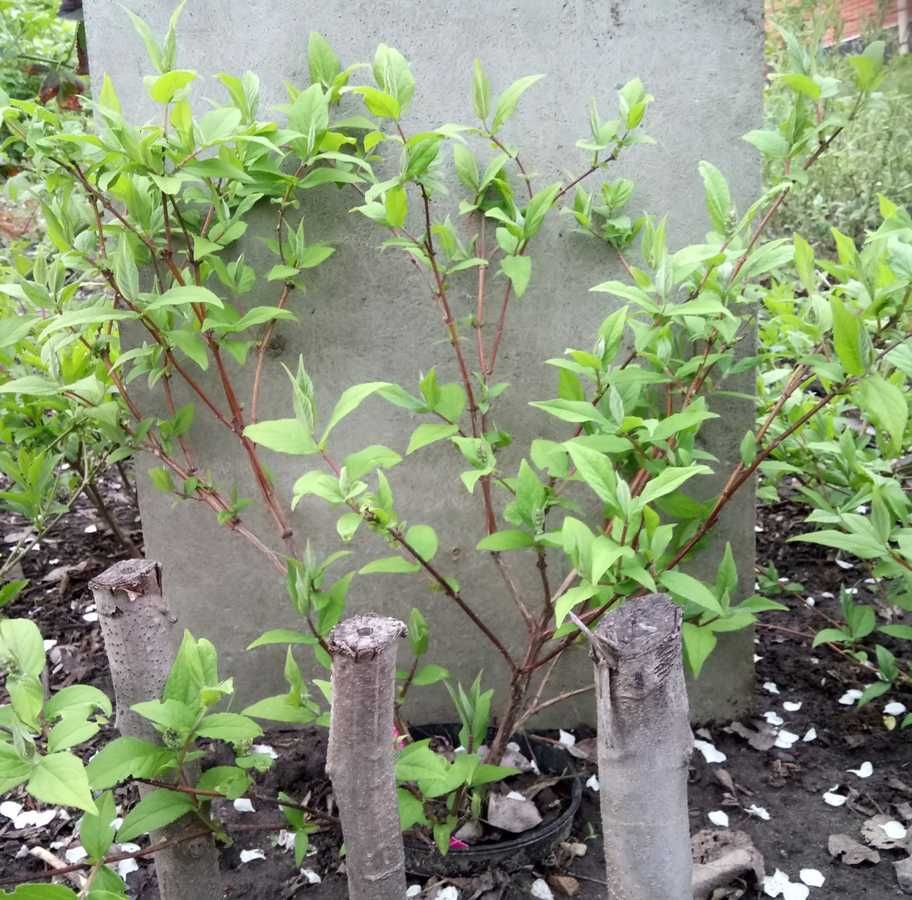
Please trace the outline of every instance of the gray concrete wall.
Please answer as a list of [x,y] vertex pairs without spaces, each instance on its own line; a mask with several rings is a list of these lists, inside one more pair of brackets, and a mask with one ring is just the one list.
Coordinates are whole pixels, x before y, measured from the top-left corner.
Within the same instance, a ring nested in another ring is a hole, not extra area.
[[[761,121],[762,35],[761,0],[640,0],[633,2],[527,0],[507,5],[473,0],[459,2],[327,2],[303,5],[289,0],[190,0],[179,28],[178,64],[208,75],[252,69],[262,77],[264,108],[284,100],[283,81],[306,85],[306,38],[311,29],[323,32],[345,63],[370,59],[380,40],[398,48],[411,60],[418,87],[405,127],[412,132],[447,121],[471,121],[471,61],[481,58],[497,92],[519,76],[543,71],[549,75],[526,95],[509,129],[540,185],[580,171],[586,163],[573,143],[587,132],[587,104],[595,96],[606,118],[614,109],[615,90],[636,75],[657,98],[647,115],[647,129],[658,145],[633,149],[616,171],[637,180],[632,209],[668,214],[671,245],[701,240],[708,227],[697,163],[706,158],[726,171],[742,209],[761,189],[760,159],[739,137]],[[290,415],[290,396],[280,363],[291,365],[303,353],[326,417],[340,391],[352,383],[383,379],[414,388],[419,373],[437,363],[440,377],[455,381],[456,373],[432,299],[408,263],[376,250],[380,233],[358,217],[343,217],[353,198],[329,192],[304,211],[310,237],[338,245],[334,258],[306,280],[307,292],[293,301],[300,323],[280,323],[285,350],[268,361],[260,418]],[[198,503],[175,504],[140,480],[147,553],[163,563],[165,591],[187,627],[219,644],[225,673],[235,674],[243,700],[281,690],[281,652],[267,648],[247,655],[242,648],[265,628],[296,624],[279,580],[254,550],[224,532]],[[530,412],[526,401],[554,396],[555,370],[540,363],[570,347],[587,347],[613,300],[588,288],[619,273],[605,249],[567,234],[568,220],[555,218],[537,241],[532,285],[522,301],[513,305],[497,377],[512,384],[496,417],[516,438],[505,459],[514,466],[536,430],[564,434],[549,417]],[[478,498],[469,497],[455,476],[465,467],[448,446],[435,444],[391,473],[400,511],[409,521],[433,523],[442,539],[438,559],[477,610],[506,634],[523,634],[489,559],[470,552],[483,533]],[[488,682],[504,673],[498,658],[457,609],[414,577],[374,576],[353,581],[350,611],[370,610],[403,617],[418,604],[432,621],[432,658],[466,680],[483,666]],[[148,68],[143,48],[118,4],[86,0],[86,21],[94,84],[109,73],[127,110],[140,120],[153,114],[141,80]],[[751,634],[725,635],[692,696],[695,718],[727,717],[745,708],[752,683]],[[339,426],[332,440],[337,457],[375,442],[403,450],[414,422],[377,400]],[[227,436],[201,412],[192,439],[217,479],[237,478],[243,493],[254,494],[244,463]],[[735,547],[745,591],[753,588],[754,498],[747,493],[728,510],[718,532]],[[729,403],[710,434],[710,445],[727,470],[738,459],[738,442],[753,417],[748,403]],[[322,552],[337,548],[334,514],[315,498],[299,507],[295,528]],[[416,690],[413,720],[453,719],[443,689]],[[564,660],[553,685],[558,691],[592,678],[589,660],[581,650]],[[308,463],[264,452],[285,497]],[[128,4],[162,35],[172,5],[161,0],[129,0]],[[565,723],[594,719],[590,699],[550,715]],[[453,291],[459,316],[467,314],[473,283],[469,274]],[[262,281],[250,297],[251,305],[274,304],[276,290]],[[199,96],[221,96],[221,87],[209,76]],[[386,549],[371,538],[361,546],[372,556],[383,556]],[[718,554],[708,552],[701,562],[711,572]],[[255,240],[246,241],[249,256],[262,258]],[[268,534],[267,520],[251,520]]]

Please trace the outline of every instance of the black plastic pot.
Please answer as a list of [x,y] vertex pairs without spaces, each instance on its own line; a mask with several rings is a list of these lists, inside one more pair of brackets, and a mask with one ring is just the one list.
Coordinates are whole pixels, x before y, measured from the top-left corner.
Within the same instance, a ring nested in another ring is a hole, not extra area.
[[[453,877],[470,876],[495,867],[507,871],[514,871],[542,860],[557,845],[568,838],[582,799],[582,786],[579,776],[570,779],[570,796],[565,809],[555,818],[519,835],[499,841],[481,844],[465,849],[450,849],[446,856],[441,855],[436,849],[405,837],[406,868],[408,872],[424,876],[439,875]],[[549,743],[535,743],[534,756],[543,775],[559,775],[576,772],[573,760],[565,751]],[[454,740],[459,730],[458,726],[445,725],[411,729],[415,738],[445,736]],[[528,756],[529,740],[522,734],[517,741]]]

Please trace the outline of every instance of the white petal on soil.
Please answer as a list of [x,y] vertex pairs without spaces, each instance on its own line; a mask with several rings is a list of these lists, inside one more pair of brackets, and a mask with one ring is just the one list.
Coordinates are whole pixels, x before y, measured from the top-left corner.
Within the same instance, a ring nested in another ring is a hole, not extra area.
[[43,642],[45,652],[47,652],[57,645],[57,640],[53,639],[45,639]]
[[587,787],[594,792],[598,793],[600,789],[599,781],[597,775],[592,775],[586,782],[586,787]]
[[883,710],[885,714],[895,716],[903,715],[907,711],[907,707],[903,703],[896,701],[892,701],[885,706]]
[[240,860],[242,864],[249,863],[256,860],[266,860],[265,852],[261,849],[240,850]]
[[20,830],[28,828],[43,828],[49,824],[61,811],[56,809],[48,809],[44,810],[28,810],[20,812],[13,820],[14,829]]
[[302,876],[306,879],[309,884],[320,884],[322,880],[321,876],[312,869],[302,869],[301,872]]
[[451,885],[443,888],[435,894],[433,900],[459,900],[459,893],[456,887]]
[[779,714],[774,711],[767,711],[762,715],[769,725],[777,727],[784,725],[784,719]]
[[783,729],[778,732],[774,746],[780,749],[790,749],[799,739],[799,735],[795,734],[784,729]]
[[753,658],[754,663],[757,663],[763,659],[764,657],[760,655],[754,653]]
[[782,705],[784,710],[787,712],[796,712],[800,710],[803,704],[799,701],[785,701]]
[[899,821],[891,820],[881,826],[886,836],[891,840],[900,841],[905,839],[907,834],[907,830]]
[[853,569],[854,565],[851,563],[841,559],[835,559],[836,565],[845,570]]
[[778,687],[775,682],[767,681],[762,684],[764,691],[765,689],[768,693],[776,695],[780,693]]
[[559,730],[559,740],[560,744],[566,747],[571,747],[575,745],[576,739],[574,735],[563,730]]
[[263,744],[255,744],[250,748],[253,753],[265,755],[273,759],[278,759],[278,754],[271,746]]
[[84,529],[84,533],[88,534],[92,534],[97,533],[98,529],[96,524],[89,524]]
[[842,705],[851,706],[862,696],[862,691],[855,689],[849,689],[839,698],[837,702]]
[[781,870],[777,869],[774,874],[765,876],[762,883],[764,894],[771,898],[781,897],[786,886],[790,884],[790,880],[787,874]]
[[9,819],[15,819],[23,809],[22,805],[14,801],[5,801],[0,804],[0,815],[1,815]]
[[802,739],[803,742],[811,742],[817,739],[817,733],[815,728],[812,726],[808,728],[808,729]]
[[873,764],[869,761],[864,761],[859,768],[846,770],[849,772],[861,778],[865,779],[869,777],[873,774]]
[[233,805],[235,810],[240,813],[252,813],[256,811],[251,801],[247,798],[238,798],[233,801]]
[[88,857],[87,851],[81,846],[78,846],[73,848],[66,850],[64,855],[67,862],[72,865],[80,862]]
[[408,887],[406,893],[406,898],[411,898],[420,895],[423,889],[421,885],[415,884]]
[[751,815],[766,821],[770,820],[770,815],[766,808],[764,808],[753,804],[745,810],[750,815]]
[[791,882],[784,886],[782,894],[783,900],[807,900],[810,892],[806,885],[795,882]]
[[695,740],[694,747],[700,751],[707,763],[720,763],[725,762],[727,758],[726,754],[720,751],[710,742],[702,740]]
[[807,596],[805,600],[806,605],[811,607],[815,606],[815,598],[811,596]]
[[85,613],[82,617],[83,620],[88,623],[94,623],[98,621],[98,613],[93,611]]
[[531,887],[531,896],[537,898],[537,900],[554,900],[554,895],[547,883],[543,879],[539,878],[534,881]]
[[138,870],[139,866],[135,858],[130,858],[121,860],[116,863],[116,869],[121,878],[126,878],[130,873]]
[[720,810],[715,810],[708,813],[708,817],[711,823],[719,827],[726,828],[729,826],[729,816],[724,812]]
[[810,887],[822,887],[825,882],[825,878],[820,871],[812,868],[800,869],[799,877],[802,882]]
[[835,793],[836,789],[840,786],[836,785],[830,791],[823,793],[823,798],[826,803],[834,807],[840,807],[845,804],[848,798],[847,796]]

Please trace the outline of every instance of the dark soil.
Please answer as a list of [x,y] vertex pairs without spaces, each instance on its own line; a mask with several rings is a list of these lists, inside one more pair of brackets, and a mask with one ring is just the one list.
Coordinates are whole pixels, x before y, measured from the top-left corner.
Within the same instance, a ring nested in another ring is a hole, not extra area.
[[[786,543],[800,513],[786,503],[762,508],[758,547],[762,567],[773,563],[782,577],[805,585],[802,591],[776,597],[790,606],[790,612],[767,615],[757,634],[757,717],[739,725],[763,729],[765,711],[780,715],[786,729],[803,737],[812,726],[818,735],[812,742],[797,741],[790,749],[757,750],[726,723],[715,723],[697,733],[726,755],[726,761],[709,765],[699,752],[693,756],[690,795],[692,832],[709,827],[708,812],[720,809],[728,814],[731,828],[746,832],[764,856],[767,874],[781,868],[796,882],[801,868],[818,869],[827,879],[822,889],[811,888],[810,897],[883,898],[901,896],[892,863],[909,855],[909,849],[880,850],[880,863],[850,866],[831,858],[826,845],[831,834],[844,834],[863,843],[861,828],[867,818],[884,812],[912,827],[912,758],[908,735],[886,729],[883,705],[893,699],[912,707],[912,695],[889,694],[861,709],[836,702],[848,688],[862,688],[873,679],[846,659],[795,634],[810,634],[840,615],[835,597],[842,586],[857,588],[859,600],[876,604],[883,621],[892,615],[862,570],[837,567],[830,552],[812,545]],[[31,584],[4,613],[34,618],[46,638],[57,642],[50,652],[52,691],[78,681],[93,684],[110,693],[111,686],[87,580],[126,553],[82,497],[78,505],[24,560],[21,568]],[[294,865],[291,852],[275,846],[276,833],[258,829],[283,823],[275,805],[253,798],[255,813],[240,813],[224,802],[218,814],[243,829],[222,856],[226,898],[343,900],[347,895],[337,836],[331,824],[312,837],[312,849],[303,866],[321,879],[318,885]],[[605,895],[597,793],[587,786],[570,841],[588,848],[581,858],[560,847],[540,864],[509,875],[494,871],[469,880],[453,880],[461,900],[516,900],[529,897],[533,879],[567,873],[579,880],[579,899],[594,900]],[[271,732],[262,739],[280,755],[272,771],[261,778],[256,791],[270,797],[280,790],[331,815],[323,769],[326,733],[317,730]],[[72,822],[58,816],[47,827],[14,830],[12,821],[0,815],[0,881],[42,873],[43,867],[27,850],[41,845],[63,858],[67,849],[79,845]],[[122,528],[136,541],[141,540],[131,493],[114,474],[99,485]],[[141,900],[157,899],[153,866],[145,861],[127,878],[132,893]],[[24,525],[11,517],[0,523],[0,540],[4,554]],[[826,804],[822,795],[835,787],[849,800],[838,809]],[[757,897],[757,887],[744,883],[725,896]],[[243,849],[262,849],[267,859],[240,863]],[[866,780],[848,772],[869,760],[874,773]],[[584,779],[596,770],[590,762],[573,758]],[[432,899],[445,880],[431,879],[423,895]],[[768,821],[746,813],[751,804],[767,810]],[[34,805],[21,791],[7,798]],[[803,704],[792,713],[782,707],[785,701]],[[539,735],[537,741],[555,743],[555,733]],[[592,733],[581,727],[574,732],[581,740]],[[773,681],[779,695],[762,686]],[[130,801],[130,790],[118,799]]]

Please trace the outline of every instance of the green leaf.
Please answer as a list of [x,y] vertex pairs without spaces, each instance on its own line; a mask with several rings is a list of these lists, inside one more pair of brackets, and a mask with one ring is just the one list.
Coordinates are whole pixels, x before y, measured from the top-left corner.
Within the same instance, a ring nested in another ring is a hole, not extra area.
[[199,789],[216,791],[223,794],[229,799],[233,800],[242,796],[250,788],[250,776],[245,770],[235,766],[215,766],[205,771],[201,776],[197,784]]
[[408,211],[408,198],[406,190],[403,186],[399,185],[389,189],[384,196],[384,208],[388,224],[393,228],[401,228],[405,223]]
[[871,423],[885,431],[890,436],[890,448],[893,453],[898,453],[902,450],[905,431],[908,420],[908,409],[906,393],[894,384],[877,374],[872,374],[861,382],[854,393],[859,406]]
[[368,86],[360,86],[353,89],[353,92],[361,95],[368,110],[372,114],[381,118],[389,118],[397,121],[401,114],[401,107],[396,98],[384,92]]
[[[0,892],[0,898],[11,900],[77,900],[77,894],[65,886],[53,884],[24,884],[15,888],[12,893]],[[92,900],[96,900],[93,894]],[[102,898],[102,900],[108,900],[108,898]]]
[[387,382],[370,382],[353,386],[345,390],[338,400],[319,443],[321,447],[325,445],[329,434],[340,421],[360,406],[363,401],[375,393],[393,386]]
[[479,60],[475,58],[473,68],[473,104],[474,110],[478,118],[483,122],[486,120],[489,113],[491,94],[489,81],[482,68]]
[[121,737],[115,739],[102,748],[87,764],[87,773],[92,787],[99,790],[109,788],[131,777],[154,778],[169,760],[175,758],[172,752],[147,741],[131,737]]
[[743,136],[744,140],[756,147],[765,156],[774,160],[787,158],[789,151],[789,144],[778,131],[768,130],[752,130]]
[[484,538],[477,544],[476,549],[494,552],[499,552],[522,549],[534,546],[534,539],[526,532],[518,530],[506,530],[493,533]]
[[16,787],[27,779],[32,770],[31,760],[22,757],[14,747],[0,739],[0,794],[4,794]]
[[543,74],[524,76],[512,83],[497,99],[491,130],[492,133],[497,133],[501,126],[514,114],[519,100],[523,93],[543,77]]
[[724,177],[717,167],[706,161],[700,161],[698,169],[703,180],[706,199],[706,204],[710,219],[714,229],[721,234],[727,234],[733,211],[733,206],[728,185]]
[[264,732],[255,722],[245,716],[228,712],[212,713],[205,717],[197,728],[196,733],[203,737],[224,741],[235,746],[242,743],[253,740]]
[[436,554],[438,547],[438,538],[434,529],[428,525],[414,525],[407,530],[405,537],[407,544],[426,562],[431,561]]
[[251,650],[261,646],[266,646],[280,644],[299,644],[312,645],[316,642],[316,638],[311,634],[292,629],[281,628],[267,631],[247,646],[246,650]]
[[813,543],[847,551],[861,559],[875,559],[885,554],[885,546],[872,536],[864,535],[848,534],[834,530],[826,529],[820,531],[795,536],[787,540]]
[[702,627],[690,622],[684,622],[682,628],[682,634],[684,654],[690,668],[695,677],[699,676],[703,666],[715,647],[717,642],[716,634],[707,627]]
[[863,335],[864,327],[861,318],[848,309],[838,297],[834,295],[829,298],[833,317],[833,336],[836,353],[847,374],[855,376],[864,374],[866,368],[864,356],[864,340]]
[[151,311],[166,307],[199,304],[212,305],[222,309],[225,305],[213,292],[206,288],[194,285],[174,286],[164,293],[158,296],[145,307],[145,311]]
[[722,615],[723,611],[719,601],[710,589],[699,580],[685,573],[675,570],[663,572],[658,579],[673,595],[683,600],[693,603],[710,612]]
[[96,722],[88,721],[77,713],[64,717],[52,728],[48,736],[47,750],[51,753],[67,749],[91,739],[101,728]]
[[197,78],[197,72],[190,70],[173,70],[156,77],[150,77],[147,82],[148,92],[152,100],[158,103],[165,104],[171,103],[175,95]]
[[359,574],[363,575],[374,574],[408,574],[416,572],[420,570],[420,564],[412,562],[400,556],[391,556],[372,561],[359,570]]
[[429,631],[426,619],[418,609],[413,608],[410,613],[408,625],[408,641],[415,656],[420,656],[427,652],[429,644]]
[[562,185],[558,182],[536,192],[529,202],[524,213],[523,239],[528,240],[538,232]]
[[409,791],[399,787],[397,791],[400,825],[400,829],[404,832],[418,824],[425,825],[429,824],[422,801]]
[[811,647],[816,647],[825,643],[843,643],[851,641],[851,637],[845,631],[835,628],[826,628],[816,633]]
[[341,65],[339,59],[325,38],[319,32],[310,32],[308,40],[308,48],[307,53],[309,73],[312,82],[319,82],[329,88],[341,70]]
[[172,697],[163,701],[155,700],[141,702],[133,705],[131,709],[138,714],[164,729],[169,729],[185,735],[190,734],[196,721],[196,713],[192,707]]
[[569,440],[563,445],[568,452],[580,476],[595,494],[603,501],[613,505],[617,503],[616,491],[617,487],[617,479],[612,462],[608,456],[595,449]]
[[[162,50],[155,39],[149,27],[144,20],[130,10],[125,7],[125,10],[129,16],[136,32],[142,40],[145,46],[149,59],[155,68],[160,72],[164,72],[168,69],[163,65]],[[116,107],[116,111],[120,111],[119,102]],[[109,108],[115,108],[109,104]]]
[[692,477],[699,474],[712,474],[712,469],[704,465],[694,465],[685,467],[668,467],[648,482],[639,497],[640,501],[644,504],[648,504],[661,497],[673,492]]
[[630,547],[618,544],[606,535],[600,535],[593,540],[591,547],[591,568],[590,579],[593,584],[597,584],[610,567],[621,557],[632,557],[634,552]]
[[351,454],[344,459],[343,465],[350,480],[355,480],[360,478],[377,468],[390,469],[402,461],[402,457],[397,453],[389,448],[382,445],[370,445],[362,450]]
[[80,759],[69,752],[55,752],[37,759],[26,788],[33,797],[49,804],[71,806],[95,814],[98,810],[93,800],[86,771]]
[[529,405],[540,409],[561,420],[576,423],[583,423],[594,422],[611,431],[615,430],[613,424],[590,403],[582,401],[560,400],[550,401],[533,401]]
[[412,434],[406,452],[406,456],[430,444],[457,434],[459,430],[459,426],[455,424],[437,423],[423,423],[417,427]]
[[117,842],[128,842],[139,836],[167,826],[193,810],[192,798],[186,793],[162,789],[157,789],[145,795],[125,818],[123,823],[117,834]]
[[892,637],[904,640],[912,640],[912,626],[900,624],[883,625],[878,628],[879,632],[886,634]]
[[597,588],[590,584],[584,583],[568,589],[556,600],[554,607],[554,612],[556,628],[562,625],[568,614],[575,606],[591,598],[596,592]]
[[61,386],[51,379],[36,375],[28,375],[0,384],[0,394],[17,394],[35,396],[58,396],[61,391]]
[[438,665],[429,664],[419,669],[412,680],[412,684],[416,686],[428,686],[439,682],[449,677],[449,672],[444,668]]
[[882,39],[870,43],[865,49],[862,54],[850,56],[847,60],[854,70],[856,85],[862,92],[869,92],[878,86],[883,76],[885,48],[885,43]]
[[244,430],[244,435],[261,446],[277,452],[295,455],[305,455],[320,452],[312,436],[304,424],[297,419],[278,419],[264,421],[249,425]]
[[113,822],[116,812],[113,794],[109,791],[104,793],[97,799],[96,804],[98,810],[97,814],[86,813],[79,822],[79,836],[81,844],[88,854],[91,860],[99,861],[103,859],[109,850],[114,838]]
[[1,619],[0,624],[0,650],[15,664],[11,667],[17,675],[37,677],[43,672],[45,665],[45,654],[42,636],[36,624],[29,619]]
[[293,487],[292,509],[296,508],[302,498],[309,495],[315,495],[332,504],[339,504],[344,502],[344,498],[340,492],[338,479],[326,473],[314,470],[300,477],[295,483]]
[[309,724],[317,718],[317,713],[307,707],[297,705],[291,702],[288,695],[278,695],[265,698],[247,707],[242,711],[244,715],[267,720],[295,724]]
[[527,256],[508,255],[503,258],[501,265],[503,272],[510,280],[517,298],[522,297],[528,286],[531,274],[531,258]]

